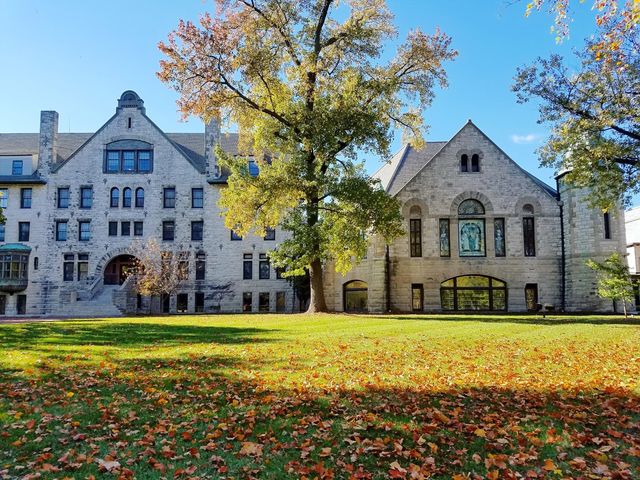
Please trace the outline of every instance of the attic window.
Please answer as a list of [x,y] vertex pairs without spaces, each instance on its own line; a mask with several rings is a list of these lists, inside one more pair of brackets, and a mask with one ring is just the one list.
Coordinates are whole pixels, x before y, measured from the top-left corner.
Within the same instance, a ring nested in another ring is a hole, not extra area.
[[463,154],[461,157],[460,167],[460,171],[463,172],[468,172],[468,156],[467,154]]
[[471,160],[471,171],[474,172],[479,172],[479,155],[477,154],[473,154]]
[[132,127],[132,118],[130,117],[128,117],[127,122],[127,128],[131,129]]

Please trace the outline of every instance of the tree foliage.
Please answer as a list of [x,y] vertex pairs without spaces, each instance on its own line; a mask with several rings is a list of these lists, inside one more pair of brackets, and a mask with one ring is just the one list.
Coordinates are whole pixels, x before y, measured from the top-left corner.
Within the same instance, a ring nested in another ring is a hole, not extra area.
[[388,241],[403,233],[398,203],[384,192],[379,183],[369,178],[356,157],[359,152],[370,152],[386,158],[394,129],[401,128],[408,140],[420,145],[425,131],[420,111],[431,103],[436,85],[447,86],[443,63],[457,55],[450,47],[450,38],[441,32],[429,35],[413,30],[389,62],[380,60],[386,44],[398,36],[384,0],[218,0],[215,17],[205,13],[198,25],[183,21],[160,48],[167,58],[161,62],[159,77],[180,92],[179,106],[184,115],[195,114],[206,118],[219,117],[239,127],[241,151],[254,155],[260,168],[259,176],[251,176],[244,158],[235,158],[218,151],[222,164],[231,171],[227,188],[222,191],[221,205],[227,226],[242,234],[253,230],[260,234],[268,227],[280,225],[292,235],[270,255],[275,266],[287,268],[287,275],[300,275],[309,268],[312,286],[311,310],[326,310],[322,288],[322,262],[333,258],[338,271],[345,272],[365,255],[368,235],[380,234]]
[[607,258],[602,262],[597,262],[593,260],[588,260],[587,265],[592,269],[598,273],[598,279],[597,294],[602,298],[610,299],[614,301],[621,300],[623,303],[625,318],[627,315],[626,302],[633,300],[634,296],[633,291],[633,283],[630,276],[628,266],[625,260],[616,252]]
[[138,294],[145,296],[170,295],[176,292],[178,288],[188,277],[189,252],[178,247],[171,251],[162,249],[154,238],[144,242],[133,243],[129,251],[137,259],[131,273],[134,277],[133,288]]
[[605,210],[615,207],[620,199],[629,200],[631,194],[640,192],[640,41],[636,35],[627,35],[617,51],[609,53],[604,60],[595,40],[588,41],[585,48],[577,54],[581,66],[575,71],[568,67],[566,62],[560,55],[554,55],[549,59],[539,59],[532,65],[518,70],[513,88],[521,104],[532,99],[539,101],[540,122],[548,122],[552,128],[550,137],[540,151],[542,165],[554,167],[559,171],[570,170],[568,180],[577,185],[592,188],[592,201]]

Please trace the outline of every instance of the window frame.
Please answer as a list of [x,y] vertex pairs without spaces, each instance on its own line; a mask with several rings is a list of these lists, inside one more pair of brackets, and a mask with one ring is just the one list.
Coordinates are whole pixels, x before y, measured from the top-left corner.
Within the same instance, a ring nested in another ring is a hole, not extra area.
[[409,225],[410,257],[415,258],[422,257],[422,222],[420,218],[409,218]]
[[[163,187],[163,208],[168,208],[176,209],[176,200],[177,194],[175,185],[170,187]],[[173,197],[170,197],[166,194],[169,192],[173,192]]]
[[[85,242],[87,242],[91,240],[91,220],[78,220],[78,241]],[[83,232],[83,226],[87,226],[87,230]],[[87,234],[86,238],[83,238],[83,233]]]
[[[145,174],[152,173],[154,160],[153,148],[105,148],[103,167],[103,173],[108,174]],[[133,169],[125,168],[125,162],[133,161]],[[133,159],[125,158],[125,156],[133,151]],[[144,162],[148,162],[148,169],[141,166]],[[148,158],[141,157],[148,154]]]
[[243,256],[243,275],[242,280],[253,280],[253,254],[249,253],[245,253]]
[[262,240],[269,241],[275,241],[276,239],[276,230],[275,228],[267,227],[265,230],[265,235]]
[[[91,209],[93,202],[93,186],[80,186],[79,196],[80,195],[79,209]],[[85,198],[85,192],[89,192],[89,196]]]
[[9,188],[0,188],[0,208],[6,209],[8,206]]
[[[26,222],[22,221],[24,222],[18,222],[18,230],[19,228],[18,237],[18,241],[21,242],[29,242],[30,240],[30,222],[26,221]],[[23,226],[26,226],[26,230],[23,230]],[[22,234],[26,232],[26,236]]]
[[[175,220],[164,220],[162,223],[162,240],[165,241],[174,241],[175,239]],[[167,237],[169,237],[168,232],[170,231],[171,233],[170,238]]]
[[142,221],[134,221],[133,234],[133,236],[143,236],[144,234],[144,222]]
[[536,257],[536,251],[535,217],[531,216],[522,216],[523,242],[523,252],[525,257]]
[[131,208],[132,204],[132,190],[130,187],[126,187],[123,189],[122,202],[122,207],[125,208]]
[[118,187],[112,187],[110,190],[110,208],[118,208],[120,205],[120,191]]
[[[143,187],[137,187],[135,191],[135,208],[144,208],[145,196],[145,192]],[[138,194],[141,192],[141,195]]]
[[[202,220],[193,220],[195,221],[191,221],[191,241],[203,241],[204,235],[204,221]],[[194,233],[196,233],[199,235],[194,235]],[[198,229],[198,225],[199,227],[199,232]],[[195,238],[198,237],[200,238]]]
[[259,263],[258,280],[268,280],[272,277],[270,276],[271,270],[270,261],[265,253],[259,253]]
[[31,209],[32,205],[33,193],[33,189],[30,187],[20,188],[20,209]]
[[126,220],[120,222],[120,235],[123,236],[131,236],[131,221],[126,221]]
[[[204,189],[200,187],[195,187],[191,189],[191,208],[204,208]],[[198,197],[194,194],[199,191],[199,197]],[[199,202],[199,205],[196,204]]]
[[[55,240],[60,242],[69,240],[68,239],[68,220],[56,220],[55,225]],[[64,224],[65,228],[64,229],[64,238],[60,238],[60,233],[63,231],[59,228]]]
[[108,236],[112,237],[118,235],[119,228],[118,227],[118,222],[116,221],[109,221],[108,224]]
[[[70,187],[58,187],[57,190],[56,208],[63,209],[68,209],[70,205]],[[63,205],[61,201],[64,198],[66,201],[66,205]],[[61,195],[62,192],[66,192],[66,196]]]
[[12,176],[22,176],[24,171],[24,161],[22,160],[17,160],[17,159],[12,161]]

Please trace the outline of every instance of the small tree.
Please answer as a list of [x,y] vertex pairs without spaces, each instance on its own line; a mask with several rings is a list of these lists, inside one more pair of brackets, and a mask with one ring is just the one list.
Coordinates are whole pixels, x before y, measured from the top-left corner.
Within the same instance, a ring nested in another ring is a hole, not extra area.
[[153,238],[145,242],[134,243],[131,248],[131,254],[137,259],[131,275],[134,275],[133,288],[136,293],[145,296],[151,296],[170,295],[176,292],[181,283],[188,279],[188,270],[189,252],[182,250],[178,247],[171,251],[163,250]]
[[598,279],[597,294],[602,298],[610,299],[614,301],[618,300],[622,300],[625,319],[627,316],[626,302],[632,300],[634,296],[633,291],[633,283],[629,273],[628,267],[621,255],[617,253],[613,254],[600,263],[592,260],[587,260],[587,265],[592,269],[598,273]]

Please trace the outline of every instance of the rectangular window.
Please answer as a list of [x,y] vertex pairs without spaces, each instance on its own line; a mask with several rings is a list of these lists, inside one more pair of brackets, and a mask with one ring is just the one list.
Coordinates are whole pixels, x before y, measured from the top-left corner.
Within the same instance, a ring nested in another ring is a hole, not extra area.
[[4,242],[5,240],[5,225],[0,225],[0,242]]
[[127,221],[122,221],[120,227],[121,225],[121,236],[130,236],[131,233],[130,228],[131,230],[131,222]]
[[162,310],[163,313],[170,313],[171,297],[170,295],[166,294],[161,294],[161,298]]
[[83,220],[78,222],[79,226],[79,241],[89,241],[91,238],[90,225],[90,221],[86,220]]
[[604,212],[603,216],[604,226],[604,238],[607,239],[611,239],[610,217],[610,216],[609,212]]
[[439,219],[439,248],[441,257],[450,257],[450,226],[449,219]]
[[6,315],[6,300],[7,296],[5,295],[0,295],[0,315]]
[[173,241],[175,236],[175,222],[173,221],[163,221],[162,226],[162,239],[165,241]]
[[30,222],[19,222],[19,241],[22,242],[28,242],[30,237]]
[[195,311],[196,313],[200,313],[204,312],[204,299],[205,297],[203,292],[196,292],[195,295]]
[[242,240],[242,236],[238,235],[234,230],[231,230],[230,233],[230,239],[233,241],[240,241]]
[[424,293],[423,284],[412,284],[411,288],[412,294],[412,311],[417,312],[422,312],[424,305]]
[[524,249],[524,256],[535,256],[535,238],[534,217],[523,217],[523,227]]
[[242,306],[242,311],[245,312],[251,312],[252,310],[252,293],[250,292],[244,292],[242,297],[243,301]]
[[505,222],[504,218],[494,218],[494,232],[495,254],[496,257],[503,257],[506,255],[505,236]]
[[32,189],[30,188],[22,188],[21,191],[21,195],[20,208],[27,209],[31,208],[32,202]]
[[26,313],[27,301],[27,296],[23,294],[21,295],[17,295],[17,314],[20,315],[25,315]]
[[188,294],[184,293],[181,293],[177,295],[177,313],[187,313],[188,309]]
[[69,208],[70,196],[70,189],[67,187],[62,187],[57,189],[57,208]]
[[252,263],[253,255],[249,253],[250,254],[244,254],[243,257],[243,279],[248,280],[248,279],[252,279]]
[[7,188],[4,188],[0,189],[0,208],[6,209],[8,206],[8,197],[9,191]]
[[421,226],[421,219],[410,219],[410,257],[422,257]]
[[271,228],[267,228],[265,233],[264,240],[273,241],[276,239],[276,233],[275,229]]
[[135,151],[122,151],[122,172],[131,172],[135,171]]
[[204,253],[196,253],[195,274],[195,280],[205,280],[205,266],[206,268],[205,258],[206,258]]
[[118,232],[118,222],[114,221],[110,221],[108,224],[108,235],[111,236],[117,236]]
[[151,151],[145,150],[147,151],[138,151],[138,171],[142,173],[147,173],[151,171]]
[[203,221],[192,221],[191,224],[191,240],[194,241],[202,241],[203,239]]
[[[74,277],[74,262],[72,261],[64,261],[63,268],[63,281],[73,281]],[[71,259],[73,259],[73,256],[71,256]],[[66,260],[67,255],[66,257],[65,255],[65,260]]]
[[80,208],[88,209],[92,207],[92,203],[93,193],[92,187],[81,187],[80,192]]
[[269,292],[260,292],[259,295],[259,312],[269,312],[270,295]]
[[23,161],[21,160],[13,160],[12,165],[12,175],[17,176],[19,176],[23,174]]
[[143,236],[143,222],[141,221],[138,221],[134,222],[134,236]]
[[270,277],[270,264],[266,254],[262,253],[259,256],[259,279],[269,279]]
[[119,157],[120,151],[107,151],[107,158],[106,171],[109,173],[114,173],[120,171],[120,159]]
[[536,311],[538,310],[537,306],[538,302],[538,284],[525,284],[525,296],[526,306],[528,311]]
[[82,281],[87,279],[88,277],[88,262],[86,261],[79,261],[77,265],[77,277],[78,281]]
[[280,313],[285,312],[286,308],[286,296],[285,292],[276,292],[276,312]]
[[175,208],[176,196],[176,191],[175,187],[165,187],[163,190],[163,208]]
[[65,221],[56,221],[56,241],[66,241],[68,236],[68,223],[65,219]]
[[248,168],[249,174],[253,177],[257,177],[259,174],[259,167],[255,160],[249,160],[248,163]]
[[203,200],[204,202],[203,193],[203,189],[201,188],[192,188],[192,208],[203,208]]

